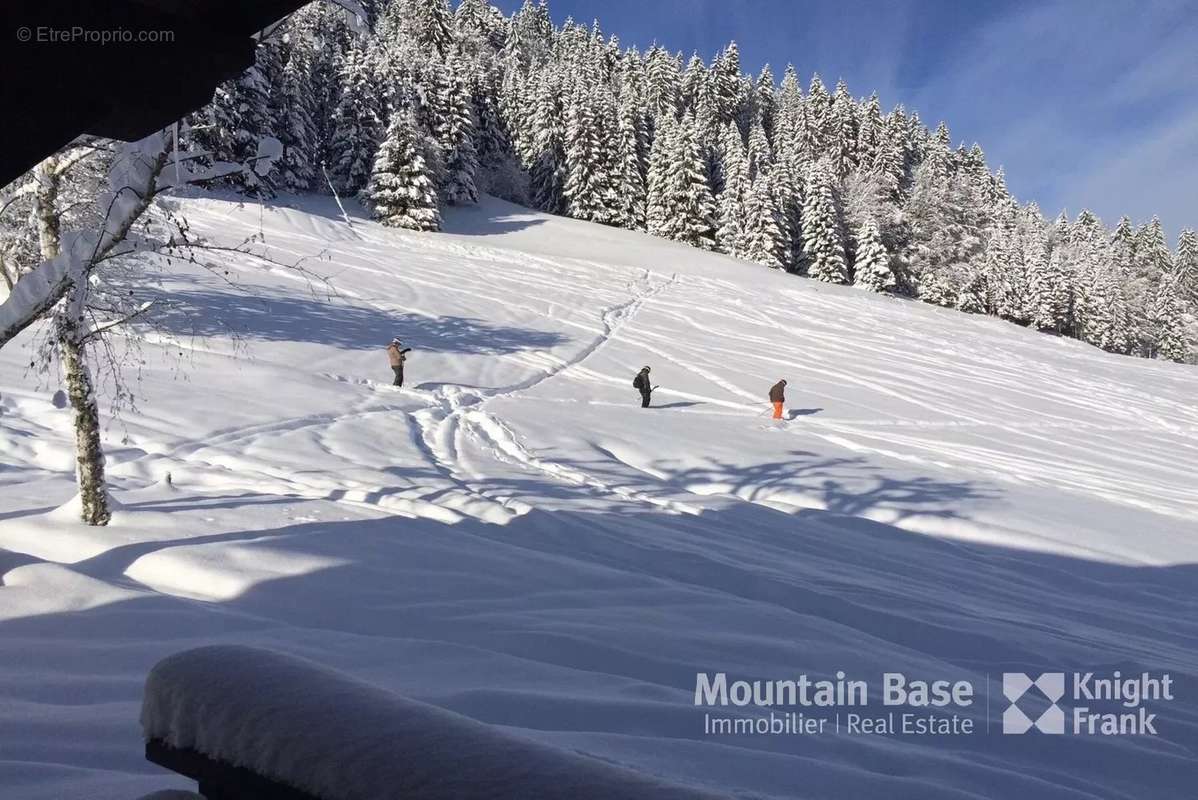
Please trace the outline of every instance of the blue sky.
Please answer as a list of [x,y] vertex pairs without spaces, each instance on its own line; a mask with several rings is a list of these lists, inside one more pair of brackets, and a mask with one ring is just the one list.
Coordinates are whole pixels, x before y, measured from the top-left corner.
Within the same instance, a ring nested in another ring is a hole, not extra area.
[[[1048,214],[1090,207],[1112,226],[1124,212],[1138,222],[1159,214],[1172,239],[1182,227],[1198,227],[1198,0],[1038,0],[650,0],[548,0],[556,23],[570,16],[587,23],[598,16],[604,31],[643,49],[655,40],[672,50],[697,51],[707,60],[733,38],[738,42],[744,67],[754,72],[769,62],[778,78],[787,63],[794,63],[805,85],[818,70],[830,88],[842,76],[855,96],[878,90],[885,108],[901,102],[931,125],[946,119],[955,139],[980,143],[992,168],[1004,165],[1010,187],[1022,201],[1036,200]],[[499,0],[496,4],[507,13],[519,7],[522,0]]]

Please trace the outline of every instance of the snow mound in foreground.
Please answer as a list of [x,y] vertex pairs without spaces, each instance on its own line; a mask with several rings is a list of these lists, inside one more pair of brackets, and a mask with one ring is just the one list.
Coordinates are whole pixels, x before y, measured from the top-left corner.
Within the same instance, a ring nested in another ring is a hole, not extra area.
[[722,795],[681,788],[589,758],[517,737],[449,711],[398,696],[301,659],[258,648],[239,646],[208,646],[164,658],[148,675],[141,718],[145,736],[239,766],[330,800],[481,800],[500,797],[576,800],[701,800]]

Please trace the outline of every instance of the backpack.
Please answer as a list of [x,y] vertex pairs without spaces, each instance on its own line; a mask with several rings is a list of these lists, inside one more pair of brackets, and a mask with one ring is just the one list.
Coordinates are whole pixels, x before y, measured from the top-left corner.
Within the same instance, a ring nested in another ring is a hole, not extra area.
[[638,373],[635,377],[632,384],[633,388],[640,390],[643,386],[644,377],[642,373]]

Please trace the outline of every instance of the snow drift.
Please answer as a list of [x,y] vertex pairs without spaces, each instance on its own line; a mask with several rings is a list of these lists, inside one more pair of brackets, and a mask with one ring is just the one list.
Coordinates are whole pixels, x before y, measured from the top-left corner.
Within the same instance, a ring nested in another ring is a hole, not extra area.
[[503,733],[461,715],[386,692],[309,662],[258,648],[210,646],[173,655],[155,666],[147,679],[141,720],[145,736],[245,768],[329,800],[471,800],[500,797],[583,800],[702,800],[720,795],[677,787],[596,760]]

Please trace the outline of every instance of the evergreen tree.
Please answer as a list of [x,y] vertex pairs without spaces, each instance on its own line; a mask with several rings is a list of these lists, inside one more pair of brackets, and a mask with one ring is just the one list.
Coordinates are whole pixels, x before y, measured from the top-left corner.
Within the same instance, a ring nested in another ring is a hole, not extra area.
[[477,152],[474,145],[475,127],[467,73],[467,64],[458,51],[453,51],[440,74],[443,79],[439,82],[436,106],[437,116],[434,133],[444,159],[444,174],[441,187],[442,197],[451,205],[472,204],[477,202],[478,194],[475,179],[478,168]]
[[747,153],[748,159],[749,179],[755,181],[758,175],[768,171],[773,163],[774,157],[763,125],[759,119],[755,119],[750,126]]
[[484,47],[491,52],[497,53],[503,49],[506,44],[507,21],[499,10],[490,5],[489,0],[461,0],[454,14],[454,23],[458,41],[464,44],[469,43],[472,49],[476,51]]
[[677,124],[667,117],[655,140],[650,173],[649,196],[649,232],[694,246],[709,249],[715,246],[715,208],[707,178],[704,159],[694,133],[694,116],[689,115]]
[[443,57],[447,56],[455,43],[455,27],[454,16],[446,0],[392,0],[387,13],[394,20],[397,27],[407,33],[421,47]]
[[1063,333],[1072,327],[1072,307],[1071,277],[1067,272],[1063,262],[1061,248],[1053,248],[1047,257],[1039,256],[1031,263],[1030,276],[1032,324],[1042,330]]
[[837,85],[831,104],[827,125],[828,154],[831,159],[831,167],[836,178],[842,181],[857,165],[857,142],[859,134],[856,106],[844,82],[840,81]]
[[905,151],[906,124],[900,112],[897,108],[886,119],[874,150],[873,157],[868,163],[869,172],[876,176],[889,199],[899,203],[904,197],[904,191],[907,180],[907,163]]
[[832,101],[826,90],[818,73],[815,73],[811,80],[807,97],[802,105],[804,114],[801,149],[806,160],[816,160],[827,153],[827,144],[832,140],[831,123],[830,119]]
[[754,85],[753,98],[753,108],[754,116],[761,123],[772,149],[774,141],[772,137],[775,129],[775,118],[777,110],[777,100],[775,96],[776,89],[774,75],[769,65],[765,64],[759,74]]
[[1113,262],[1117,269],[1130,280],[1134,278],[1136,259],[1136,234],[1129,217],[1122,216],[1111,237],[1111,253]]
[[803,252],[808,276],[829,283],[847,284],[849,280],[838,205],[835,194],[833,165],[825,160],[812,165],[807,176],[807,186],[802,211]]
[[678,60],[662,48],[655,46],[646,53],[647,86],[650,109],[656,119],[666,115],[673,115],[678,112],[680,93],[680,69]]
[[1178,362],[1186,362],[1188,350],[1185,332],[1185,321],[1180,293],[1181,288],[1176,276],[1168,275],[1159,282],[1149,303],[1148,324],[1150,345],[1148,356]]
[[801,138],[804,130],[803,119],[803,98],[798,75],[793,65],[788,65],[776,95],[775,110],[772,128],[769,132],[771,142],[776,151],[799,152],[801,145]]
[[779,221],[779,214],[769,173],[761,172],[755,178],[745,204],[745,226],[743,236],[743,258],[776,269],[784,268],[785,237]]
[[396,114],[392,119],[374,163],[371,177],[363,196],[376,219],[389,226],[428,231],[439,230],[440,218],[435,183],[415,136],[416,122],[410,115]]
[[574,218],[599,222],[613,222],[618,219],[617,202],[617,186],[613,172],[615,156],[608,148],[610,137],[607,133],[614,122],[614,111],[609,102],[603,102],[580,86],[576,89],[568,112],[566,128],[567,146],[566,150],[567,172],[563,193],[567,199],[567,213]]
[[379,102],[379,91],[374,79],[373,65],[368,52],[355,44],[348,53],[343,68],[344,90],[334,116],[335,129],[332,147],[333,158],[332,175],[334,183],[341,192],[356,193],[364,188],[373,170],[373,162],[384,131],[382,122],[383,110]]
[[717,243],[721,251],[735,258],[744,258],[745,246],[746,201],[751,187],[745,151],[739,129],[730,121],[725,128],[721,148],[724,174],[723,189],[719,197],[720,224],[717,233]]
[[629,93],[622,97],[619,103],[613,170],[613,181],[615,189],[614,225],[633,230],[644,230],[646,223],[646,196],[645,167],[642,161],[643,141],[645,137],[643,119],[633,96]]
[[541,76],[536,92],[532,126],[533,134],[530,174],[532,198],[535,206],[550,213],[561,213],[565,210],[564,186],[566,174],[566,163],[562,109],[556,85],[556,76],[549,71]]
[[995,220],[990,230],[985,257],[986,284],[989,292],[987,312],[1007,320],[1023,324],[1030,321],[1032,314],[1030,280],[1017,225],[1017,210],[1012,201],[1006,200],[995,214]]
[[682,109],[691,110],[697,109],[701,99],[708,94],[708,69],[697,52],[692,54],[681,77],[679,101]]
[[1177,246],[1176,273],[1179,277],[1182,296],[1188,297],[1191,303],[1198,307],[1198,235],[1192,229],[1185,229],[1180,233]]
[[647,178],[647,231],[651,234],[668,238],[670,233],[670,221],[669,217],[672,212],[669,180],[672,160],[677,149],[677,122],[672,114],[666,114],[660,120],[651,144],[650,163]]
[[876,292],[884,292],[893,290],[897,283],[894,273],[890,265],[890,258],[883,244],[880,230],[876,222],[869,220],[862,224],[857,233],[856,258],[854,264],[854,284]]

